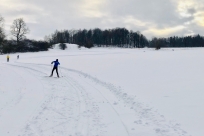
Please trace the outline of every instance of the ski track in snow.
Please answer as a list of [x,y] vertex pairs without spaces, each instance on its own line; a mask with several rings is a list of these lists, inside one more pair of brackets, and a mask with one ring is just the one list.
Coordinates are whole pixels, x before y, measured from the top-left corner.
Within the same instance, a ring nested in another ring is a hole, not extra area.
[[[39,89],[38,92],[41,91],[41,101],[37,102],[36,107],[25,117],[24,122],[18,135],[19,136],[94,136],[133,136],[137,135],[160,136],[190,136],[186,131],[182,130],[180,124],[173,121],[170,121],[158,113],[157,110],[139,101],[138,97],[128,95],[122,88],[114,86],[113,84],[104,82],[88,74],[76,70],[60,67],[59,72],[63,77],[58,79],[54,77],[51,78],[47,76],[51,69],[49,65],[25,63],[13,63],[9,64],[4,64],[3,67],[16,71],[13,74],[20,77],[21,83],[19,86],[23,88],[24,84],[22,83],[26,82],[26,77],[21,76],[22,72],[28,72],[30,76],[29,80],[32,76],[36,82],[31,84],[39,86],[33,89]],[[18,91],[13,99],[0,109],[0,120],[3,112],[7,109],[8,112],[18,105],[24,97],[24,95],[29,95],[22,91]],[[7,135],[11,135],[14,133],[7,133]],[[28,91],[28,89],[24,88],[24,89]],[[27,101],[29,105],[29,101]]]

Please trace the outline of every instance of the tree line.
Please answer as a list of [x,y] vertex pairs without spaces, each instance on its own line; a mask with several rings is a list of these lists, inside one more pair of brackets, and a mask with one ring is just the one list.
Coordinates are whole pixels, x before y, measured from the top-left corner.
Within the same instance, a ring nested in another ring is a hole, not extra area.
[[165,38],[156,38],[156,37],[152,39],[149,43],[149,47],[152,48],[160,49],[159,48],[176,47],[180,48],[187,47],[204,47],[204,37],[199,35],[199,34],[192,36],[188,36],[180,37],[176,36]]
[[10,34],[15,38],[9,39],[11,40],[6,39],[6,35],[4,29],[4,19],[1,15],[0,18],[0,52],[1,54],[6,53],[23,52],[28,52],[43,51],[47,51],[49,47],[50,49],[50,45],[48,42],[44,41],[38,41],[34,40],[26,39],[26,33],[27,35],[30,31],[28,27],[27,27],[25,22],[22,17],[14,20],[13,23],[10,28]]
[[125,28],[119,28],[102,30],[98,28],[94,28],[96,29],[85,30],[87,29],[79,30],[66,30],[60,31],[56,30],[52,35],[46,36],[45,40],[48,42],[52,45],[58,43],[67,43],[78,44],[79,46],[83,46],[89,48],[96,46],[94,47],[112,47],[133,48],[144,48],[144,47],[160,49],[160,48],[177,47],[179,48],[184,47],[204,47],[204,37],[199,35],[187,36],[180,37],[176,36],[169,37],[165,38],[159,38],[155,37],[150,40],[147,40],[147,39],[144,35],[137,31],[137,32],[130,31]]
[[79,46],[83,46],[89,48],[94,47],[92,46],[99,47],[113,47],[132,48],[142,48],[148,46],[149,42],[145,36],[139,32],[136,32],[130,31],[125,28],[118,28],[101,30],[100,28],[94,28],[96,29],[92,29],[86,30],[87,29],[79,30],[66,30],[60,31],[56,30],[53,34],[50,35],[45,37],[45,40],[49,42],[51,44],[61,43],[65,43],[78,44]]

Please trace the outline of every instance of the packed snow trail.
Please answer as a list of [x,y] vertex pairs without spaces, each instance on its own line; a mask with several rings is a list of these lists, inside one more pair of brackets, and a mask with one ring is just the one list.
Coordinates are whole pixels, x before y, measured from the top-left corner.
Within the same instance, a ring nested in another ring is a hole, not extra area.
[[35,110],[35,109],[39,107],[41,102],[44,100],[44,89],[43,85],[40,80],[27,73],[25,73],[24,69],[21,69],[14,67],[6,65],[1,66],[1,76],[4,78],[1,78],[0,85],[1,89],[0,94],[0,135],[4,136],[9,135],[13,136],[16,135],[21,128],[27,121],[31,114],[32,115]]
[[[6,63],[1,65],[3,71],[1,76],[5,76],[6,77],[5,81],[1,81],[0,84],[5,86],[4,90],[12,92],[11,100],[5,100],[1,103],[0,118],[0,134],[5,136],[7,135],[11,136],[15,135],[24,136],[81,136],[133,136],[137,135],[148,136],[189,136],[186,131],[182,130],[179,123],[170,121],[160,114],[154,109],[145,104],[140,102],[136,96],[129,96],[122,88],[113,86],[113,84],[104,82],[85,73],[76,70],[60,67],[59,73],[63,78],[48,77],[51,71],[50,65],[18,63]],[[10,88],[9,82],[15,84]],[[1,92],[2,96],[7,95],[5,92]],[[11,119],[9,122],[5,119]]]

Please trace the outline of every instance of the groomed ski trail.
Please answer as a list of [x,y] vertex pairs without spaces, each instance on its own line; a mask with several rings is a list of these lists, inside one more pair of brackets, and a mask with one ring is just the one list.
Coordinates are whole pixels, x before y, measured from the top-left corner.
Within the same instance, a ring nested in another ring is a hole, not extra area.
[[[163,116],[159,114],[156,110],[141,102],[139,100],[136,96],[131,96],[125,93],[123,89],[119,87],[115,87],[113,84],[104,82],[85,73],[76,70],[60,67],[59,73],[64,77],[60,78],[47,77],[50,73],[50,65],[36,64],[13,63],[8,65],[4,63],[3,67],[10,68],[21,76],[27,75],[30,76],[19,81],[24,82],[26,81],[30,88],[26,89],[27,93],[33,92],[37,98],[38,94],[42,98],[36,100],[36,104],[31,104],[28,100],[27,103],[35,106],[34,110],[27,116],[22,117],[25,121],[21,123],[21,128],[18,135],[27,136],[48,136],[46,135],[53,136],[65,135],[72,136],[124,136],[146,135],[157,136],[189,136],[186,131],[182,130],[179,123],[170,121]],[[36,82],[28,82],[28,79],[32,79]],[[23,82],[20,87],[24,86]],[[6,108],[12,104],[5,106]],[[35,84],[32,86],[29,84]],[[16,95],[19,95],[18,91]],[[22,107],[22,104],[18,105]]]

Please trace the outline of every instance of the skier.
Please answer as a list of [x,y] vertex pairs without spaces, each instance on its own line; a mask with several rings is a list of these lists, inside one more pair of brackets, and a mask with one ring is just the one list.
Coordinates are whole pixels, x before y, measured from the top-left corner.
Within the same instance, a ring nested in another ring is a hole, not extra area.
[[59,64],[58,59],[55,59],[57,60],[50,63],[53,64],[54,62],[54,68],[53,66],[52,72],[50,76],[51,78],[53,76],[53,72],[55,69],[58,77],[59,79],[58,69],[58,65],[60,65],[60,62]]
[[19,55],[17,55],[17,59],[19,59]]
[[9,62],[9,55],[7,55],[7,62]]

